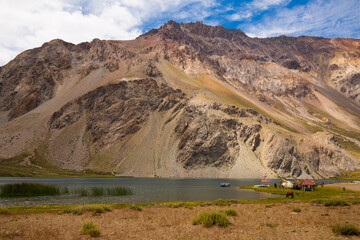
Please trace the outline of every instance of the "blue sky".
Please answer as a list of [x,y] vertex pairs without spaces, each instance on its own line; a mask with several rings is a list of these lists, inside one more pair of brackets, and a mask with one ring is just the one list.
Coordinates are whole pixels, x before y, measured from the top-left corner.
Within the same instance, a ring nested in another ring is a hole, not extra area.
[[241,1],[209,0],[106,0],[99,1],[94,0],[0,0],[0,66],[5,64],[21,52],[27,49],[40,46],[45,42],[56,38],[60,38],[70,42],[77,43],[84,41],[90,41],[94,38],[107,39],[132,39],[153,28],[157,28],[169,20],[174,20],[180,22],[202,21],[206,24],[213,25],[222,25],[227,28],[233,28],[240,29],[252,37],[267,37],[283,35],[297,36],[304,35],[331,37],[360,38],[360,0],[247,0]]

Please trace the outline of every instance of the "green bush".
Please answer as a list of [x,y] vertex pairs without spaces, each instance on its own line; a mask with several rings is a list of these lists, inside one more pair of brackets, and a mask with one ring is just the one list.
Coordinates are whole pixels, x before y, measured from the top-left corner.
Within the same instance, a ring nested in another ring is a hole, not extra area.
[[132,205],[130,208],[130,209],[138,211],[142,211],[142,208],[138,205]]
[[360,200],[353,200],[352,199],[351,204],[356,205],[360,204]]
[[63,210],[63,213],[72,213],[76,215],[81,215],[86,212],[91,212],[95,215],[100,215],[98,214],[104,213],[112,210],[111,209],[111,208],[107,206],[98,205],[95,205],[91,206],[87,206],[71,208],[67,208]]
[[185,206],[185,203],[181,202],[174,202],[176,203],[171,203],[167,205],[172,208],[177,208]]
[[206,201],[208,202],[200,202],[199,206],[201,207],[210,206],[212,205],[212,202]]
[[66,208],[61,212],[68,214],[68,213],[72,213],[72,209],[67,207],[68,208]]
[[195,205],[196,204],[190,203],[185,203],[184,208],[191,209],[193,209]]
[[81,233],[81,235],[85,235],[87,234],[91,236],[92,237],[98,237],[100,236],[100,232],[99,228],[95,225],[94,226],[93,222],[86,222],[88,223],[84,223],[83,226]]
[[271,228],[276,227],[280,224],[278,224],[266,223],[266,227],[267,226]]
[[227,227],[229,224],[229,220],[227,216],[223,213],[213,212],[203,212],[193,219],[193,225],[203,224],[206,227],[210,227],[214,225],[217,225],[223,227]]
[[338,224],[330,226],[330,227],[334,233],[348,236],[353,235],[359,236],[360,235],[360,231],[355,225],[349,224]]
[[236,210],[232,209],[227,209],[229,210],[225,210],[224,214],[225,212],[225,215],[230,216],[237,216],[238,214]]
[[45,196],[49,196],[60,195],[60,190],[59,188],[54,186],[37,184],[31,183],[18,183],[14,184],[9,184],[2,186],[1,186],[0,190],[1,192],[0,197],[26,197]]
[[218,199],[220,200],[216,200],[215,203],[214,201],[215,205],[220,206],[230,206],[232,202],[231,200],[226,200]]
[[324,201],[324,206],[349,206],[349,205],[346,201],[342,200],[326,200],[328,201]]
[[75,208],[74,210],[73,208],[71,212],[76,215],[81,215],[85,212],[83,208]]

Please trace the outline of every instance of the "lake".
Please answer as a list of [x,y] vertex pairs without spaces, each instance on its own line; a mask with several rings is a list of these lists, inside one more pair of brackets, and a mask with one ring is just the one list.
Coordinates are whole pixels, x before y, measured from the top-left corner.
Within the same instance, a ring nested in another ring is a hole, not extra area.
[[[183,179],[161,178],[145,178],[125,177],[103,178],[62,177],[56,178],[37,178],[15,177],[0,177],[0,185],[15,183],[36,183],[69,188],[70,194],[55,196],[49,196],[25,198],[0,198],[0,206],[26,206],[49,205],[95,204],[104,203],[104,204],[113,203],[139,203],[162,202],[187,201],[211,201],[220,199],[257,200],[275,196],[270,194],[246,190],[239,190],[236,186],[250,186],[259,184],[260,179]],[[135,194],[127,196],[104,196],[96,197],[90,196],[82,197],[78,195],[71,194],[71,190],[81,187],[86,188],[95,187],[128,187],[132,189]],[[221,182],[229,182],[232,187],[228,188],[223,188],[219,187]],[[271,179],[269,184],[278,183],[280,179]],[[340,181],[332,180],[322,180],[326,184]]]

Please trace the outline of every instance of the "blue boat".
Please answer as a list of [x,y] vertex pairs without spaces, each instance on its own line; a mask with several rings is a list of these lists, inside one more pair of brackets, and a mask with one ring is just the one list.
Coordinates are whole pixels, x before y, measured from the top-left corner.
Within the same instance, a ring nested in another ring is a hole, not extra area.
[[220,187],[231,187],[230,183],[222,183],[221,182]]

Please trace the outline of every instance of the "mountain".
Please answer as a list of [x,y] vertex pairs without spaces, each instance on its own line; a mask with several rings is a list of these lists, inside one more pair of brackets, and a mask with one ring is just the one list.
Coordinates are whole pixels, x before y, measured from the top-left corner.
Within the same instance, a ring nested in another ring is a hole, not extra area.
[[91,172],[130,176],[167,177],[277,177],[307,177],[322,178],[338,176],[347,172],[360,170],[360,39],[330,39],[315,37],[294,37],[250,38],[240,30],[208,26],[200,22],[183,24],[170,21],[158,29],[154,29],[131,41],[95,40],[76,45],[60,40],[53,40],[38,48],[25,51],[0,69],[0,175],[53,175],[71,172]]

